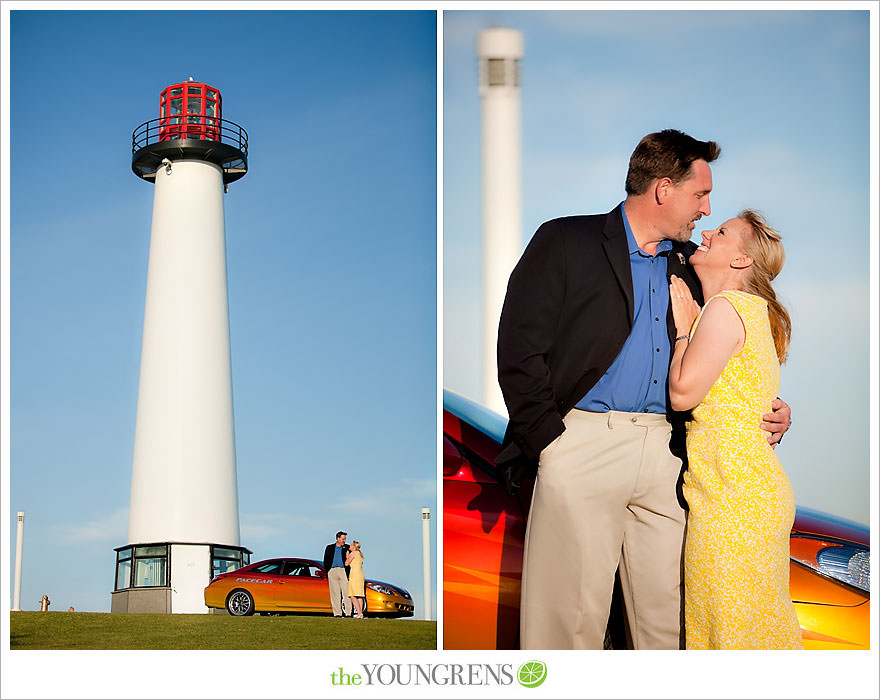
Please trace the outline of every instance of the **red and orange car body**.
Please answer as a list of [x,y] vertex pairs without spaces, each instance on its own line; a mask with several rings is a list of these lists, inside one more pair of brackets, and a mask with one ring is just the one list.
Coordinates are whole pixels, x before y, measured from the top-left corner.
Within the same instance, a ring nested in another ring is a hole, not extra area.
[[[238,569],[215,576],[204,591],[204,598],[207,608],[227,609],[227,602],[235,592],[245,591],[251,596],[253,604],[248,613],[297,613],[332,614],[326,570],[321,563],[315,560],[299,558],[278,558],[260,561]],[[370,616],[395,617],[411,617],[414,611],[412,597],[406,590],[394,585],[368,578],[365,582],[366,614]]]
[[[493,465],[507,424],[502,417],[448,390],[444,392],[443,581],[443,648],[448,649],[516,649],[518,645],[520,583],[525,528],[533,484],[527,480],[516,496],[508,496]],[[868,528],[805,508],[799,508],[791,536],[791,593],[801,626],[806,649],[869,649],[870,593],[867,579],[869,548]],[[844,582],[828,574],[830,562],[839,568],[855,565],[857,581]]]

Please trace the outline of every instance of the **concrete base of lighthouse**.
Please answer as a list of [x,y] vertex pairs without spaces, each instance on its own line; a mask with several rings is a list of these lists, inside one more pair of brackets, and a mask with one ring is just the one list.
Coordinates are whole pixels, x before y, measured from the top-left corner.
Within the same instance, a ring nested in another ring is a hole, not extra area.
[[251,551],[244,548],[200,543],[150,543],[145,545],[128,545],[117,549],[116,589],[111,593],[111,613],[161,613],[196,614],[213,612],[204,603],[203,591],[217,572],[232,570],[248,563]]
[[111,595],[111,613],[171,613],[171,590],[167,587],[152,589],[133,589],[121,591],[114,591]]

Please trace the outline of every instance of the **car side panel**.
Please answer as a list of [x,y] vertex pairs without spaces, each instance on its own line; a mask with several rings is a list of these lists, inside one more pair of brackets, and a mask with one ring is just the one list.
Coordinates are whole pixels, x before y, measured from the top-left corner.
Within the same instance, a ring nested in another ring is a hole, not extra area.
[[444,611],[443,646],[447,649],[517,649],[518,638],[520,586],[524,532],[523,520],[516,513],[520,508],[497,483],[474,483],[469,473],[471,468],[466,462],[456,478],[444,479],[444,568],[443,581]]
[[327,579],[315,576],[297,576],[283,576],[284,591],[278,601],[279,609],[309,612],[332,612],[329,596],[329,588]]
[[283,576],[255,572],[249,572],[243,575],[230,577],[233,581],[229,591],[239,588],[246,590],[250,593],[254,600],[255,610],[260,612],[265,611],[274,611],[278,609],[278,600],[284,597]]
[[829,606],[818,604],[794,603],[801,626],[805,649],[870,649],[870,603],[866,601],[855,607]]
[[225,579],[221,580],[207,586],[204,593],[205,605],[211,608],[223,608],[230,588]]
[[790,572],[790,589],[800,623],[805,649],[868,649],[870,641],[870,605],[868,596],[840,583],[831,580],[817,574],[805,566],[792,562]]

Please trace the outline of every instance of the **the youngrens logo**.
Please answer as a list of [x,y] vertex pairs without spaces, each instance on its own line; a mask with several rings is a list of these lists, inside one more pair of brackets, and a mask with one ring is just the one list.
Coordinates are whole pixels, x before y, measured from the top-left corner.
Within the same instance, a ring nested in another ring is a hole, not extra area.
[[527,688],[534,688],[540,686],[546,678],[547,674],[546,664],[540,661],[533,660],[525,663],[520,666],[517,673],[517,679],[520,684]]
[[338,686],[379,685],[384,686],[396,685],[413,686],[508,686],[517,682],[525,688],[534,688],[539,686],[546,680],[547,668],[543,662],[534,660],[523,663],[515,672],[513,664],[361,664],[356,671],[340,667],[331,673],[331,685]]

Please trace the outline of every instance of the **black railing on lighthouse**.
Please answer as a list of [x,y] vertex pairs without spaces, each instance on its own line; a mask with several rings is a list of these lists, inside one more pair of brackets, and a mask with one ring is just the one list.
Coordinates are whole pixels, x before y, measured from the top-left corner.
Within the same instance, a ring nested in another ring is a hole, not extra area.
[[223,181],[227,184],[243,177],[247,173],[248,134],[242,126],[228,120],[206,116],[178,115],[153,119],[143,123],[135,129],[132,135],[132,171],[144,180],[153,180],[164,158],[171,160],[188,158],[206,160],[223,168]]

